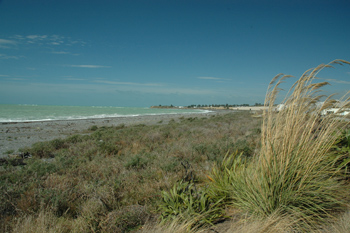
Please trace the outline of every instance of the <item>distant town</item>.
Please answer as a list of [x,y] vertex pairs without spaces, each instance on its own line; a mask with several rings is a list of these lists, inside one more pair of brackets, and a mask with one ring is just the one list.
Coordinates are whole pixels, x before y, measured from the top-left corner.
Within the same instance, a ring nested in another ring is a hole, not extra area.
[[[151,108],[163,108],[184,109],[195,109],[216,110],[247,110],[255,112],[268,109],[268,106],[265,107],[263,104],[259,103],[255,103],[254,105],[244,104],[222,104],[200,105],[201,104],[195,105],[183,106],[165,105],[151,106]],[[329,107],[325,109],[324,109],[319,113],[322,115],[335,114],[340,116],[341,115],[345,116],[350,114],[350,108],[341,108],[341,103],[340,101],[336,101],[337,104],[338,102],[338,106]],[[276,104],[274,105],[275,109],[274,110],[278,112],[288,107],[284,104]],[[319,108],[322,106],[323,102],[317,102],[316,104]]]
[[201,105],[201,104],[196,105],[194,104],[187,106],[183,106],[165,105],[151,106],[151,108],[176,108],[187,109],[191,108],[200,109],[234,109],[240,107],[260,107],[264,105],[260,103],[255,103],[254,105],[244,104],[208,104],[210,105],[205,104]]

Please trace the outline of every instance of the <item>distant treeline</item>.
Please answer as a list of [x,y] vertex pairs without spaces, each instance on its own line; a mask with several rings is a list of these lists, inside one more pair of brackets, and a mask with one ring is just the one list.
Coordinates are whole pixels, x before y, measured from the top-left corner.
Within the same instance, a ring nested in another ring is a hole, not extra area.
[[[253,106],[263,106],[263,104],[259,103],[255,103],[254,105],[244,104],[209,104],[202,104],[204,105],[198,104],[194,104],[187,106],[183,106],[181,107],[188,108],[229,108],[236,107]],[[154,108],[177,108],[180,106],[168,105],[161,105],[157,106],[151,106]]]
[[228,108],[233,107],[250,106],[249,104],[217,104],[203,105],[197,104],[199,105],[190,105],[186,107],[190,108],[194,108],[209,107],[213,107],[217,108],[222,107]]

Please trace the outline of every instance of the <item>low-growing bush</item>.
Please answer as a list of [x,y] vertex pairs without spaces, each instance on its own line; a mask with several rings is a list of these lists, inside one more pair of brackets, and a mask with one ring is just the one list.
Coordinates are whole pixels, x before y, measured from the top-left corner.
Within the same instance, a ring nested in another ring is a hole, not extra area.
[[35,157],[42,158],[50,158],[54,157],[54,153],[55,149],[50,143],[51,142],[38,142],[34,144],[33,144],[31,148],[27,151]]
[[87,130],[93,131],[96,131],[98,128],[98,126],[94,125],[92,126]]
[[213,224],[216,220],[224,218],[224,211],[222,208],[220,199],[215,202],[211,199],[204,187],[197,189],[194,183],[189,182],[179,181],[168,191],[162,191],[162,200],[159,205],[159,209],[161,216],[162,221],[166,221],[173,220],[177,218],[182,218],[183,220],[190,219],[196,219],[195,225]]
[[150,154],[137,154],[129,158],[125,165],[126,168],[135,168],[137,169],[144,168],[153,160],[153,156]]
[[[235,131],[230,131],[242,124],[246,124],[247,130],[259,127],[259,121],[250,117],[249,113],[237,113],[233,112],[222,116],[218,115],[207,119],[197,119],[192,121],[186,120],[178,121],[174,120],[171,124],[103,127],[99,127],[94,131],[87,132],[83,131],[84,135],[75,135],[62,139],[38,143],[31,148],[26,148],[21,151],[32,154],[33,158],[24,160],[27,165],[19,167],[9,164],[2,166],[0,170],[0,232],[10,232],[10,228],[22,229],[18,224],[32,224],[31,229],[37,230],[46,227],[57,232],[91,232],[96,231],[105,232],[112,231],[113,219],[118,220],[118,230],[127,231],[133,228],[137,228],[144,222],[143,215],[157,215],[158,203],[161,198],[161,190],[169,190],[182,175],[182,168],[181,161],[189,161],[198,176],[196,180],[200,193],[205,192],[205,188],[202,184],[206,177],[206,172],[210,170],[214,160],[221,159],[232,144],[231,139],[235,137]],[[128,206],[133,206],[137,204],[148,210],[134,213],[130,210],[128,214],[123,215]],[[209,145],[205,151],[194,151],[195,145]],[[215,203],[205,193],[206,203]],[[38,223],[38,221],[53,221],[50,223]],[[207,158],[215,155],[212,161]],[[220,120],[220,126],[216,124]]]

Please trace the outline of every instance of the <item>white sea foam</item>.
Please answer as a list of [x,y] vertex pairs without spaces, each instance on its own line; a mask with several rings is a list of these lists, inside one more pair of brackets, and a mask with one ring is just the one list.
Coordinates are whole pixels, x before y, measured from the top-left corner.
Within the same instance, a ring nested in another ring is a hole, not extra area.
[[51,106],[29,105],[0,105],[0,122],[27,122],[44,121],[67,120],[75,120],[84,119],[126,117],[133,117],[147,115],[181,114],[192,113],[206,113],[213,112],[209,110],[189,109],[160,109],[142,108],[124,107],[102,106],[85,107],[75,106]]

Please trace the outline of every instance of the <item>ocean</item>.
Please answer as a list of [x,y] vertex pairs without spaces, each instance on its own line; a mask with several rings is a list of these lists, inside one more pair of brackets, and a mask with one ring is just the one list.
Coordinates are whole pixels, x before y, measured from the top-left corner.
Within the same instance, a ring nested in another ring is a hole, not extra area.
[[19,122],[42,121],[63,120],[86,119],[100,118],[117,117],[129,117],[147,115],[177,114],[188,113],[204,113],[209,111],[194,109],[166,109],[158,108],[136,107],[114,107],[92,106],[56,106],[34,105],[12,105],[0,104],[0,122]]

